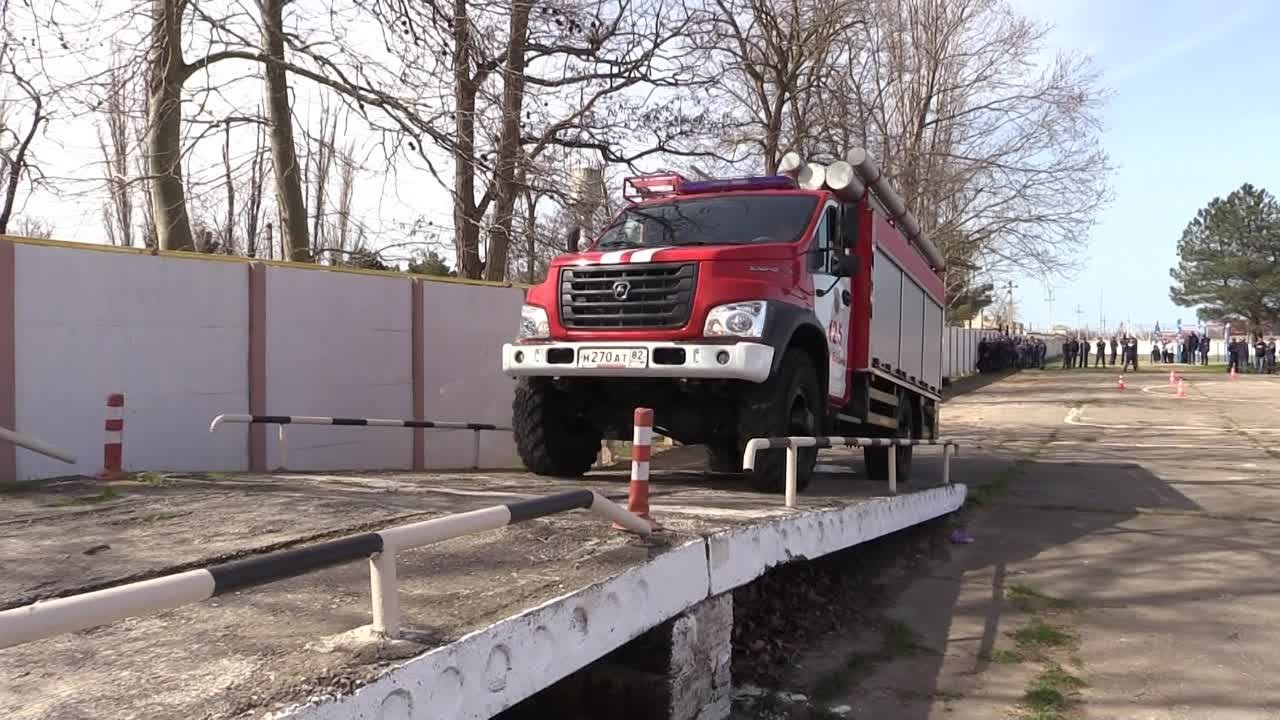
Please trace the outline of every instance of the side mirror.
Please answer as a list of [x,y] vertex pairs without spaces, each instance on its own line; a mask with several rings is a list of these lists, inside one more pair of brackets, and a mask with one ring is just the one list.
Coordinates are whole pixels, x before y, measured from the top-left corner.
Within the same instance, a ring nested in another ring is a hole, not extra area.
[[854,277],[860,270],[860,258],[855,255],[841,255],[835,264],[834,273],[835,277]]
[[575,226],[567,233],[565,241],[566,248],[568,253],[578,253],[581,234],[581,228]]

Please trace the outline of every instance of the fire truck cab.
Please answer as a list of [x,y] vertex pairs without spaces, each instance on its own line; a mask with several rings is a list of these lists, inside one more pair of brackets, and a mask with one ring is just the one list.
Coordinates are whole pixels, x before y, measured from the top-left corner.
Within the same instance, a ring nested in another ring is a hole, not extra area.
[[[865,152],[828,167],[783,159],[788,175],[693,182],[672,173],[626,179],[624,196],[630,203],[586,249],[555,258],[544,282],[528,290],[517,339],[503,347],[503,372],[518,379],[512,419],[519,453],[530,471],[551,476],[580,476],[591,468],[602,438],[629,438],[634,407],[653,407],[655,430],[685,444],[705,444],[710,471],[741,474],[744,444],[753,437],[822,435],[932,437],[937,433],[943,326],[942,260]],[[758,459],[750,480],[760,490],[779,491],[783,483],[783,451],[768,451]],[[871,477],[887,476],[888,448],[866,448],[864,460]],[[802,488],[810,479],[817,456],[813,450],[801,454],[797,480]],[[896,448],[899,481],[910,477],[911,447]]]

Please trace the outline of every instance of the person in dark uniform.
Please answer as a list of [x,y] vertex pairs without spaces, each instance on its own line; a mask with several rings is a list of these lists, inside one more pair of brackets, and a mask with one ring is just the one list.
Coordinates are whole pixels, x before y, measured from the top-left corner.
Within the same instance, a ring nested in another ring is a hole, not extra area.
[[1239,344],[1235,338],[1230,338],[1227,343],[1228,369],[1229,372],[1233,370],[1239,373],[1239,352],[1238,354]]
[[1085,338],[1081,338],[1078,342],[1078,367],[1083,368],[1088,368],[1088,362],[1091,349],[1089,341]]
[[1254,353],[1254,365],[1256,374],[1263,374],[1266,368],[1267,345],[1261,334],[1257,334],[1253,347]]
[[1117,338],[1114,334],[1110,340],[1110,366],[1114,367],[1117,360],[1118,342]]
[[1274,374],[1276,369],[1276,341],[1273,336],[1266,344],[1266,370],[1268,374]]
[[1210,339],[1207,334],[1201,338],[1199,350],[1200,354],[1200,363],[1203,367],[1208,364],[1208,359],[1210,348]]
[[1074,367],[1073,348],[1074,339],[1068,339],[1063,345],[1063,369]]
[[1138,343],[1136,337],[1130,337],[1128,340],[1128,349],[1133,371],[1137,373],[1139,369],[1138,362]]
[[1161,356],[1159,342],[1153,338],[1152,341],[1152,347],[1150,355],[1152,364],[1159,364]]
[[1101,368],[1106,366],[1106,353],[1105,355],[1106,345],[1102,337],[1097,338],[1096,345],[1095,367]]

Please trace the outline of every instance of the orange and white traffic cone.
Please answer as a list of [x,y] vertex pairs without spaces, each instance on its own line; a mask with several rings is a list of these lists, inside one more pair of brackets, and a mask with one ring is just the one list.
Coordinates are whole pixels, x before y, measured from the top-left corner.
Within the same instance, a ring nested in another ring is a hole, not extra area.
[[1175,371],[1171,370],[1169,377],[1169,385],[1171,386],[1175,385],[1177,380],[1176,376]]
[[1179,379],[1177,383],[1177,390],[1175,395],[1175,399],[1183,399],[1186,397],[1185,390],[1185,385],[1183,380]]
[[1124,376],[1123,374],[1118,377],[1117,384],[1117,391],[1123,391],[1126,389],[1126,385]]

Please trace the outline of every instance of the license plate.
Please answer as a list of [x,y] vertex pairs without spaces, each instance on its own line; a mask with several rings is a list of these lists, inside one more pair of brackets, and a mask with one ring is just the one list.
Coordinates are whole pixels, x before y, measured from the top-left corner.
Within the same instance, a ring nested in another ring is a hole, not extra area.
[[646,368],[648,363],[648,351],[644,348],[581,348],[578,352],[578,368],[616,368],[621,369]]

